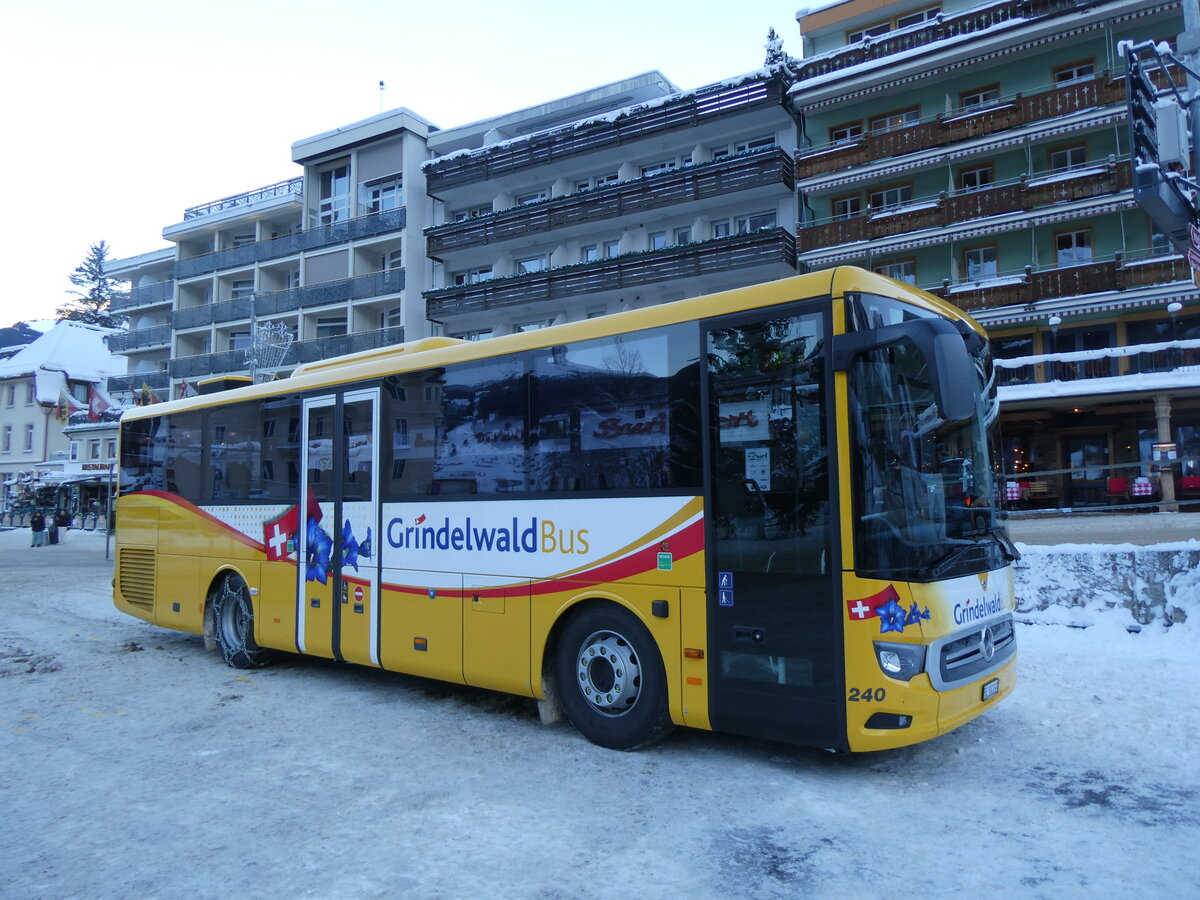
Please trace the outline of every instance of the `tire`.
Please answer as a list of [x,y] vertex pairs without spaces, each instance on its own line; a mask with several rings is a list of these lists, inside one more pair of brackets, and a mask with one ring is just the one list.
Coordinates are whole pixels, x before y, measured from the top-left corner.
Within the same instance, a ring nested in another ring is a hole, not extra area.
[[253,609],[248,589],[243,578],[235,573],[229,573],[223,578],[215,593],[212,610],[213,631],[216,642],[228,666],[240,669],[252,669],[266,665],[274,659],[274,652],[258,645],[254,637]]
[[607,748],[628,751],[649,745],[665,737],[673,728],[669,713],[664,667],[655,642],[644,624],[634,615],[621,607],[607,604],[588,608],[573,616],[565,626],[559,641],[555,667],[561,701],[568,718],[577,730],[591,742]]

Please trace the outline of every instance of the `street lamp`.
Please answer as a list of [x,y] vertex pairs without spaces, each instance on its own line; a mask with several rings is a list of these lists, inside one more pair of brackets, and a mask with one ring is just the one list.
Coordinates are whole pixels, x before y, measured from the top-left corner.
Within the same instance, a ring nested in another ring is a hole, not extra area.
[[[1062,317],[1054,315],[1049,318],[1048,322],[1051,332],[1052,337],[1051,344],[1051,352],[1057,353],[1057,331],[1062,321]],[[1051,381],[1057,381],[1058,367],[1058,360],[1051,360]]]
[[[1178,328],[1178,315],[1182,308],[1183,304],[1178,301],[1173,301],[1167,305],[1167,310],[1171,317],[1172,329],[1172,343],[1178,340],[1177,326]],[[1180,350],[1178,346],[1173,346],[1171,354],[1172,362],[1172,369],[1177,368],[1179,364]]]

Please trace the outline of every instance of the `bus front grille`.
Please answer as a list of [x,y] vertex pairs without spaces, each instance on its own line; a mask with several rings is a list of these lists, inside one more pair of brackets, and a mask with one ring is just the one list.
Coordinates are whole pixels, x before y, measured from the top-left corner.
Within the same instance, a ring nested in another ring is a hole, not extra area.
[[988,670],[998,668],[1015,652],[1015,633],[1011,616],[1002,619],[972,630],[949,641],[941,646],[939,656],[939,676],[943,685],[950,686],[973,678]]
[[119,557],[119,589],[124,600],[132,605],[153,612],[156,562],[155,550],[132,548],[122,548]]

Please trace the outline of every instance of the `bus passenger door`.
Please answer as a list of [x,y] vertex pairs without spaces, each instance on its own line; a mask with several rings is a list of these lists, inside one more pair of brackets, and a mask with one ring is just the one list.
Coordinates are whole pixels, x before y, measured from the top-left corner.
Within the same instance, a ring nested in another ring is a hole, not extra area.
[[714,729],[836,747],[845,742],[840,686],[841,623],[832,546],[835,534],[828,480],[828,424],[833,418],[825,388],[826,315],[802,308],[745,314],[707,323],[708,488],[706,517],[708,556],[709,715]]
[[299,567],[297,606],[297,647],[301,652],[378,666],[379,581],[377,544],[379,527],[377,389],[309,399],[304,401],[301,497],[299,523]]

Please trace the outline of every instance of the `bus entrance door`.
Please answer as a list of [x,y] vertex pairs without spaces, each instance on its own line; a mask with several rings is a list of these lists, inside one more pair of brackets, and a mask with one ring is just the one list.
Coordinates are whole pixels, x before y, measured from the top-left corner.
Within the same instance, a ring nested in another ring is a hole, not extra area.
[[309,399],[304,402],[303,455],[299,533],[299,569],[297,607],[297,648],[302,652],[368,665],[378,665],[379,581],[377,538],[379,527],[377,389]]
[[839,720],[840,619],[833,576],[828,475],[827,401],[824,377],[825,318],[820,312],[775,313],[769,317],[741,316],[712,323],[707,345],[710,434],[708,510],[709,584],[709,716],[714,729],[806,743],[845,740]]

